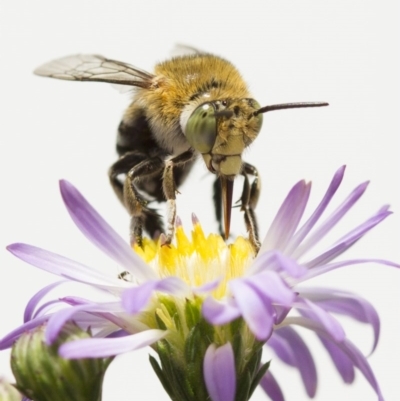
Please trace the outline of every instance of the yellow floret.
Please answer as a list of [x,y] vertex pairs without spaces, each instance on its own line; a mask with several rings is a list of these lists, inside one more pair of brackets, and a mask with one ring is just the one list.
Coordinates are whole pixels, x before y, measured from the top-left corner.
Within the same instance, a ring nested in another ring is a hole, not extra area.
[[254,252],[249,241],[242,237],[238,237],[234,243],[227,245],[220,235],[214,234],[205,235],[200,224],[195,223],[189,239],[181,226],[176,227],[175,240],[171,245],[163,245],[159,242],[147,239],[143,239],[143,249],[134,244],[134,251],[157,271],[160,277],[177,276],[192,286],[200,286],[217,279],[221,279],[221,284],[213,293],[214,297],[221,298],[226,294],[227,282],[237,277],[242,277],[254,257]]

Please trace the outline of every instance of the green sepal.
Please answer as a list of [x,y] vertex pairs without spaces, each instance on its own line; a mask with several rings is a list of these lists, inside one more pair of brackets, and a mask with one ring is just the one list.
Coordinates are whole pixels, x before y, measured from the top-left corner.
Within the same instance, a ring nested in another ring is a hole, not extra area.
[[250,389],[249,394],[249,398],[250,398],[263,377],[269,368],[270,364],[271,361],[268,361],[260,367],[258,371],[254,377]]
[[232,337],[236,336],[239,332],[240,333],[244,325],[244,321],[242,318],[238,318],[229,323],[229,327],[231,334]]
[[197,324],[189,333],[185,343],[184,356],[185,354],[186,372],[188,381],[196,388],[196,398],[200,401],[205,400],[208,395],[204,386],[203,371],[203,362],[205,353],[208,346],[208,342],[205,343],[201,331],[201,325]]
[[202,337],[202,342],[208,347],[213,341],[215,333],[215,328],[210,324],[203,318],[198,322],[199,327]]
[[237,387],[236,392],[235,401],[246,401],[248,400],[250,388],[252,380],[251,373],[247,371],[243,371],[239,378],[237,380]]
[[184,312],[185,316],[186,324],[189,328],[194,326],[199,322],[201,318],[201,314],[199,305],[195,302],[186,299],[185,308]]
[[171,383],[174,395],[173,400],[186,401],[194,400],[194,392],[190,384],[185,378],[185,368],[178,362],[181,360],[173,349],[170,343],[166,340],[160,340],[157,349],[160,359],[162,368],[165,375]]
[[155,318],[157,326],[157,328],[163,330],[167,330],[167,328],[165,324],[159,316],[156,310],[155,314]]
[[250,359],[246,366],[245,365],[245,370],[250,372],[251,376],[252,377],[253,377],[257,374],[261,360],[262,354],[262,350],[258,350],[260,351],[256,351]]
[[201,362],[203,358],[205,351],[202,345],[202,336],[200,327],[196,324],[190,331],[186,339],[184,350],[185,363],[192,363]]
[[160,301],[167,310],[170,316],[173,316],[178,313],[177,307],[175,301],[169,297],[165,296],[161,296],[159,297]]
[[182,324],[179,314],[176,311],[176,313],[172,315],[173,320],[177,331],[180,332],[181,332],[183,327]]
[[158,362],[153,356],[149,355],[149,360],[151,365],[153,369],[160,381],[163,387],[170,397],[172,400],[173,398],[173,392],[170,386],[170,383],[164,375],[164,374]]
[[237,369],[240,365],[242,361],[243,347],[242,335],[240,331],[238,331],[233,335],[232,344],[232,348],[234,353],[234,357],[236,362],[236,367]]

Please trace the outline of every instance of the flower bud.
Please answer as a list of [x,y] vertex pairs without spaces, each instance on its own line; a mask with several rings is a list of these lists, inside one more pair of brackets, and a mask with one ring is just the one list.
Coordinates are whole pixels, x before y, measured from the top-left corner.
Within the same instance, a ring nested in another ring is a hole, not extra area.
[[11,367],[16,379],[16,388],[27,397],[36,401],[101,401],[102,385],[105,372],[112,358],[102,358],[67,360],[59,356],[57,352],[59,346],[66,342],[83,339],[91,336],[74,324],[70,323],[63,328],[54,344],[47,345],[44,338],[45,326],[38,327],[36,330],[23,334],[13,346],[11,357]]

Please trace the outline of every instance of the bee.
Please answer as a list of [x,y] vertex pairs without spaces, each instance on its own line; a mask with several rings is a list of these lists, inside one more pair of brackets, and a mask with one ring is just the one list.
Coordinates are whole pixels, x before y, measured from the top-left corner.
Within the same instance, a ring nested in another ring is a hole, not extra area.
[[[261,129],[264,113],[275,110],[295,108],[328,106],[326,102],[306,102],[281,104],[263,107],[253,99],[245,82],[237,69],[227,60],[209,53],[196,52],[192,54],[176,57],[155,65],[154,73],[150,73],[126,63],[106,58],[99,55],[73,55],[49,62],[35,70],[36,75],[72,81],[93,81],[127,85],[134,88],[132,102],[126,110],[118,129],[116,147],[119,158],[109,169],[109,180],[117,196],[131,216],[130,231],[131,241],[143,247],[143,230],[153,237],[162,233],[162,244],[170,244],[173,238],[176,215],[176,196],[177,190],[189,173],[197,157],[201,154],[207,169],[217,177],[213,185],[215,212],[221,233],[229,238],[234,178],[240,175],[245,177],[240,202],[250,241],[256,253],[260,246],[255,211],[261,188],[260,176],[256,168],[242,159],[242,153],[256,138]],[[167,226],[164,232],[163,220],[156,210],[148,206],[150,201],[167,202],[166,218]]]

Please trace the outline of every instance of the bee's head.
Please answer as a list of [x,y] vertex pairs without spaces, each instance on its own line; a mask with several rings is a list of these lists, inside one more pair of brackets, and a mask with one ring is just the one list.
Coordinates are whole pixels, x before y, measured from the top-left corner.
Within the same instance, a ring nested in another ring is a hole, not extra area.
[[220,177],[222,186],[222,192],[225,214],[225,236],[229,235],[230,211],[232,203],[233,183],[235,176],[242,172],[242,154],[245,148],[251,144],[257,136],[262,126],[262,114],[269,111],[292,108],[313,107],[327,106],[329,104],[324,102],[302,103],[289,103],[262,107],[253,99],[243,98],[245,99],[229,99],[205,102],[197,106],[191,114],[183,113],[181,117],[181,126],[190,145],[201,154],[209,170]]
[[242,165],[241,155],[244,149],[254,141],[260,131],[262,123],[262,114],[255,114],[260,107],[258,103],[252,99],[227,99],[203,103],[195,109],[188,119],[184,131],[185,135],[190,145],[202,155],[207,167],[211,172],[229,179],[233,179],[241,171]]
[[254,99],[228,99],[202,103],[193,111],[182,126],[185,135],[191,146],[201,154],[209,171],[220,176],[222,199],[224,206],[225,236],[228,237],[229,231],[234,179],[242,170],[242,154],[245,148],[252,143],[257,136],[262,126],[262,114],[256,114],[260,107]]

